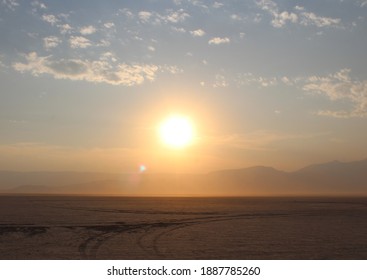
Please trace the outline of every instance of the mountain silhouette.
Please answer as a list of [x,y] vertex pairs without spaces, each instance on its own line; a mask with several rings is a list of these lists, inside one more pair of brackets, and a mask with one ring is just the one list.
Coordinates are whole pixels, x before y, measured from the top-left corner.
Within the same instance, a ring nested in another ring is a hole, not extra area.
[[358,161],[348,162],[331,161],[327,163],[311,165],[293,172],[280,171],[270,167],[258,166],[240,169],[219,170],[205,174],[123,174],[83,172],[26,172],[0,171],[0,189],[1,193],[24,194],[56,194],[131,195],[145,196],[156,195],[183,195],[254,196],[258,195],[267,196],[294,195],[367,195],[367,159]]

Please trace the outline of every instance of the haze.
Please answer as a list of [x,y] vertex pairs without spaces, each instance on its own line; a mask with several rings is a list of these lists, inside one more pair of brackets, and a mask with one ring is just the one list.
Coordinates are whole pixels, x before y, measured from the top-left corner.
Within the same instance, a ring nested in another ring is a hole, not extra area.
[[[366,2],[361,0],[341,1],[281,1],[263,0],[241,1],[77,1],[30,1],[8,0],[0,2],[0,170],[29,171],[83,171],[121,173],[138,172],[142,165],[146,173],[203,173],[216,170],[257,166],[271,166],[279,170],[294,171],[310,164],[339,160],[345,162],[366,159],[367,73],[367,41]],[[156,127],[163,119],[172,114],[187,115],[194,123],[197,138],[194,144],[179,150],[170,149],[157,136]]]

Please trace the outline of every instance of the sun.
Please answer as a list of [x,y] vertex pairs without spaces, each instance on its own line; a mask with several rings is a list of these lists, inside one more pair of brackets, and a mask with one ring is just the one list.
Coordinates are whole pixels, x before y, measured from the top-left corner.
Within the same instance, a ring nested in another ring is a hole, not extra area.
[[189,118],[185,116],[177,115],[173,115],[168,117],[160,124],[159,129],[159,135],[164,144],[172,148],[178,149],[183,148],[191,144],[192,144],[194,136],[194,131],[193,126]]

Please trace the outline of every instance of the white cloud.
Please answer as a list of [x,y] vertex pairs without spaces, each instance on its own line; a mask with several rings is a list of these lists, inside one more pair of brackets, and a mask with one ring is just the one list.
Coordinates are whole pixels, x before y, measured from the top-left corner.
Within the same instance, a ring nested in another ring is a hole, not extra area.
[[138,15],[140,20],[143,22],[148,22],[151,17],[152,17],[152,13],[147,11],[140,11]]
[[3,57],[4,56],[0,55],[0,71],[2,68],[6,68],[6,66],[3,62],[3,60],[2,62]]
[[360,7],[367,7],[367,0],[359,0],[359,3]]
[[217,8],[215,9],[220,8],[225,4],[219,2],[214,2],[213,7],[213,8]]
[[278,28],[282,27],[289,21],[293,23],[297,23],[298,17],[295,13],[286,11],[280,12],[276,3],[271,0],[260,0],[255,3],[263,10],[266,11],[272,15],[273,16],[273,20],[271,22],[272,26]]
[[233,14],[229,17],[233,20],[241,21],[242,19],[242,17],[236,14]]
[[190,31],[190,34],[195,37],[200,37],[205,35],[205,31],[201,29],[196,29],[198,30]]
[[367,80],[361,80],[352,79],[350,75],[350,69],[343,69],[336,73],[326,76],[314,76],[307,78],[303,87],[303,90],[324,95],[332,101],[343,100],[349,101],[353,106],[352,110],[332,111],[328,110],[319,112],[320,115],[326,115],[336,117],[367,117]]
[[169,24],[173,23],[176,24],[184,21],[191,16],[182,9],[180,9],[176,11],[171,10],[167,10],[165,15],[154,12],[144,11],[140,11],[138,14],[139,20],[144,23],[155,24],[153,25],[158,25],[162,23]]
[[229,84],[226,79],[223,75],[217,74],[215,77],[215,81],[213,85],[214,88],[220,88],[229,86]]
[[274,13],[274,18],[272,21],[272,25],[277,28],[282,27],[289,21],[289,22],[296,23],[298,20],[298,16],[294,13],[290,13],[286,11],[283,11],[283,12],[275,14]]
[[186,30],[184,28],[180,27],[173,26],[170,28],[176,32],[182,33],[186,33]]
[[15,70],[23,73],[28,72],[34,76],[38,76],[48,74],[57,79],[81,80],[98,83],[105,83],[115,85],[133,86],[141,84],[147,81],[151,81],[155,80],[156,76],[159,71],[166,71],[173,74],[177,73],[181,70],[174,66],[160,66],[149,64],[138,64],[112,63],[115,59],[111,53],[105,53],[104,57],[99,60],[64,59],[55,60],[52,56],[39,57],[36,52],[33,52],[26,55],[25,56],[26,63],[17,62],[12,65]]
[[165,22],[176,23],[183,22],[187,18],[191,16],[182,9],[181,9],[177,11],[173,11],[169,13],[169,14],[165,16],[161,16],[161,17]]
[[96,44],[96,46],[103,47],[107,47],[111,45],[110,41],[103,39],[102,38],[98,44]]
[[39,1],[35,0],[36,1],[31,2],[31,5],[34,7],[42,9],[47,9],[47,6],[43,3]]
[[304,26],[309,26],[313,25],[319,27],[338,27],[341,23],[341,19],[337,18],[323,17],[311,12],[307,12],[304,7],[300,6],[295,6],[294,8],[295,12],[284,11],[280,11],[277,4],[271,0],[258,0],[256,3],[258,7],[267,12],[273,17],[271,23],[273,27],[280,28],[284,26],[289,22],[294,23],[298,23]]
[[62,34],[66,34],[71,32],[74,29],[68,24],[61,24],[63,25],[58,25],[59,30],[60,28],[60,33]]
[[110,28],[114,27],[116,25],[112,22],[106,22],[105,24],[104,22],[104,27],[109,29]]
[[49,49],[57,47],[61,42],[61,41],[58,37],[54,36],[48,36],[50,37],[45,37],[43,40],[44,44],[44,48],[47,50],[49,50]]
[[100,58],[102,60],[109,61],[109,60],[113,62],[117,62],[117,59],[113,53],[109,52],[106,52],[102,54]]
[[1,4],[2,2],[2,6],[3,5],[9,9],[13,11],[19,6],[19,3],[15,0],[2,0]]
[[69,40],[71,49],[72,48],[86,48],[90,46],[91,46],[91,41],[84,37],[80,36],[71,36]]
[[257,85],[261,87],[266,87],[278,85],[279,83],[278,79],[275,77],[267,77],[257,76],[252,73],[242,73],[237,75],[239,76],[237,77],[236,82],[238,86],[249,85]]
[[59,21],[55,15],[49,14],[46,14],[42,15],[42,20],[51,24],[52,25],[54,25],[59,22]]
[[225,44],[230,43],[230,39],[227,37],[222,37],[224,38],[219,37],[215,37],[213,38],[208,41],[209,45],[214,45]]
[[80,28],[79,32],[83,35],[88,35],[92,34],[96,32],[96,28],[94,26],[90,25],[89,26],[85,26]]
[[311,12],[302,12],[301,15],[302,17],[300,23],[305,26],[314,25],[318,27],[324,27],[328,26],[333,27],[331,26],[336,27],[341,23],[341,19],[337,18],[324,17],[318,16],[315,14]]

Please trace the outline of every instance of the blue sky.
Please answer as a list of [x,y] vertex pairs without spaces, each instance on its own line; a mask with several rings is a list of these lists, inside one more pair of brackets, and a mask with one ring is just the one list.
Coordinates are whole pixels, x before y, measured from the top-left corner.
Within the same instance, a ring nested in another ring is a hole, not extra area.
[[[131,171],[141,164],[146,165],[149,171],[158,172],[169,171],[172,165],[179,165],[183,172],[202,172],[223,168],[236,168],[257,165],[268,165],[287,170],[293,170],[310,163],[334,160],[354,160],[366,157],[367,75],[367,4],[366,0],[280,1],[264,0],[234,1],[153,1],[36,1],[0,0],[0,7],[0,169],[25,170],[52,170]],[[173,152],[160,144],[156,134],[156,125],[170,113],[180,113],[189,116],[196,125],[197,139],[195,145],[180,152]]]

